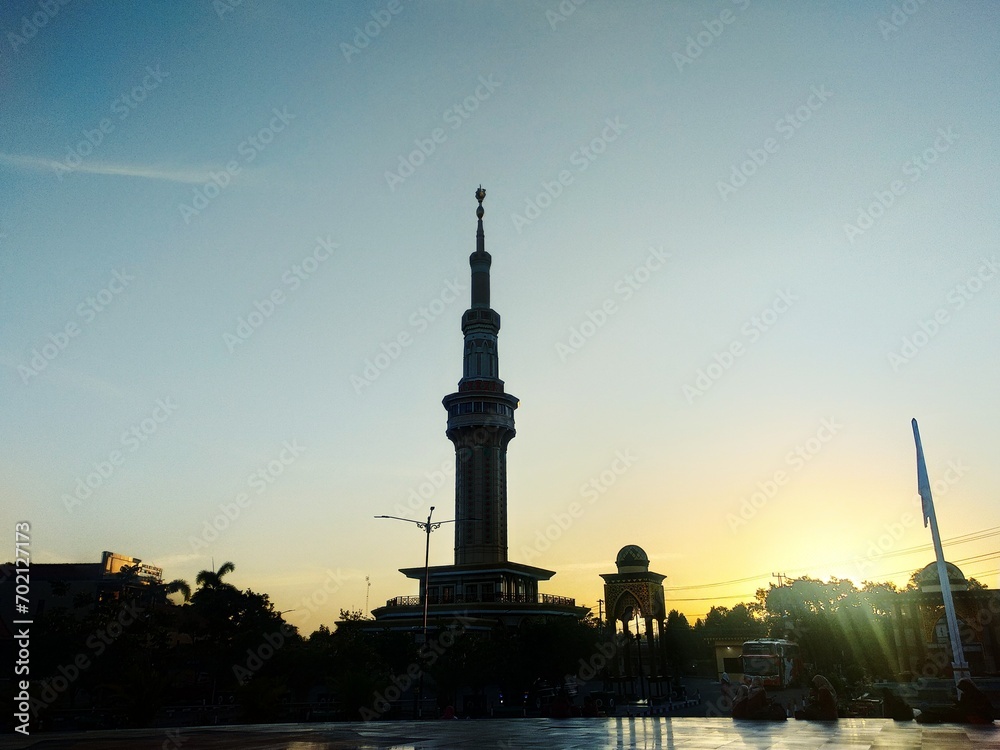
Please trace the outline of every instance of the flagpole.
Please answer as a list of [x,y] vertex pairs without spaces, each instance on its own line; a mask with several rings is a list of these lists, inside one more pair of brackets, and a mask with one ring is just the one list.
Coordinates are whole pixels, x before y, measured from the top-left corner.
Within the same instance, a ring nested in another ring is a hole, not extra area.
[[952,668],[956,686],[963,678],[972,678],[964,654],[955,608],[942,546],[924,457],[916,418],[911,421],[916,446],[918,490],[921,497],[925,529],[929,521],[936,558],[936,564],[946,616],[947,627],[953,656]]

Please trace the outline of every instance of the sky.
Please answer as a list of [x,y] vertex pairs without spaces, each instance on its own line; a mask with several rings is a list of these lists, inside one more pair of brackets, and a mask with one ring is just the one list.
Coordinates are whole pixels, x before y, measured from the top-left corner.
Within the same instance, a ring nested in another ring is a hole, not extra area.
[[[441,402],[462,375],[461,315],[469,303],[469,254],[475,249],[475,189],[482,183],[494,309],[501,313],[500,374],[520,402],[508,455],[509,559],[557,571],[542,589],[596,608],[619,548],[638,543],[666,578],[667,604],[696,619],[714,604],[731,606],[785,575],[904,582],[933,558],[917,495],[912,417],[919,423],[947,557],[991,587],[998,586],[1000,306],[1000,130],[1000,6],[990,2],[520,2],[269,2],[106,3],[5,2],[0,24],[0,528],[28,521],[34,562],[92,562],[105,550],[133,555],[193,584],[198,571],[234,561],[233,584],[265,593],[306,633],[347,609],[370,609],[418,589],[397,570],[422,564],[425,538],[416,526],[373,516],[452,519],[454,455]],[[453,533],[447,524],[431,536],[430,564],[452,562]]]

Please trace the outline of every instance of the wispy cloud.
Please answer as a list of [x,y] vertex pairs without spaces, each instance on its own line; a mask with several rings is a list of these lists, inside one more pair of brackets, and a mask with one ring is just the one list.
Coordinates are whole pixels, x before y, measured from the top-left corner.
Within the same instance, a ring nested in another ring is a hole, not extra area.
[[[606,560],[597,561],[559,564],[559,570],[564,572],[573,571],[582,571],[601,570],[607,572],[613,572],[614,568],[614,562],[609,562]],[[661,552],[659,553],[648,553],[648,557],[652,560],[651,567],[655,571],[657,564],[669,559],[681,559],[685,556],[681,553],[671,552]]]
[[90,160],[86,160],[72,168],[57,160],[27,155],[9,154],[0,152],[0,163],[20,170],[36,172],[54,172],[58,169],[78,172],[169,181],[190,184],[206,183],[210,178],[208,169],[199,170],[130,164],[119,164]]
[[150,560],[152,564],[165,569],[171,568],[175,568],[194,561],[205,556],[195,553],[182,553],[178,554],[158,556]]
[[[98,394],[110,400],[125,400],[125,394],[118,386],[109,381],[80,371],[62,367],[50,362],[44,372],[40,372],[35,376],[52,384],[66,389],[79,390]],[[27,368],[30,364],[30,359],[22,359],[8,350],[0,350],[0,367],[7,368],[21,376],[21,368]]]

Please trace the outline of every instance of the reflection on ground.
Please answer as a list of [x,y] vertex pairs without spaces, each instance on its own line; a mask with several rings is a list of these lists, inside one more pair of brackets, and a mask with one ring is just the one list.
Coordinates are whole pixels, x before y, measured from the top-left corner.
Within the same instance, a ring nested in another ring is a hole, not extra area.
[[661,748],[787,750],[943,750],[1000,748],[1000,726],[929,725],[880,719],[843,719],[837,722],[756,722],[686,717],[674,717],[594,719],[512,719],[241,726],[42,734],[26,738],[8,735],[0,739],[0,749],[13,748],[92,750],[343,750],[439,750],[445,748],[473,748],[477,750],[559,750],[566,748],[593,750],[602,748],[656,750]]

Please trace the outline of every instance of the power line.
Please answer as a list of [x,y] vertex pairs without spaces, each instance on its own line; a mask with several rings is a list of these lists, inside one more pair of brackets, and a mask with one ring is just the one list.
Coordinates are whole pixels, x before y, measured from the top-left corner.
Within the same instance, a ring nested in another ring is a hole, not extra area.
[[720,601],[736,599],[748,599],[744,593],[739,595],[722,595],[709,597],[691,598],[670,598],[667,602],[680,602],[703,601]]
[[[969,542],[978,541],[1000,535],[1000,526],[969,533],[944,540],[942,544],[950,547]],[[925,552],[933,549],[933,544],[925,544],[897,550],[879,554],[878,559]],[[803,570],[814,569],[818,567],[833,567],[857,562],[859,558],[854,559],[802,568],[796,570]],[[887,573],[881,575],[895,575],[908,572],[904,570],[897,573]],[[972,559],[967,557],[964,561]]]
[[[745,603],[748,599],[753,601],[754,596],[749,596],[745,594],[738,595],[723,595],[708,597],[669,599],[667,603],[680,602],[713,601],[724,601],[736,599],[741,599]],[[982,557],[1000,556],[1000,552],[997,552],[956,560],[953,564],[970,562]],[[969,573],[969,577],[979,577],[991,575],[1000,574],[1000,569]],[[702,619],[707,616],[707,613],[685,615],[690,619],[695,620]],[[910,571],[908,569],[885,575],[898,575]]]
[[[978,561],[983,558],[988,558],[1000,556],[1000,552],[992,552],[965,558],[958,559],[953,561],[948,561],[955,565]],[[908,569],[885,574],[886,576],[899,575],[903,574],[907,572],[913,572]]]
[[771,576],[766,573],[739,579],[735,579],[727,581],[698,585],[694,585],[670,587],[665,587],[664,591],[676,591],[698,589],[704,589],[735,584],[764,580],[768,580]]
[[[758,575],[707,584],[665,587],[664,591],[676,591],[699,590],[750,582],[768,580],[776,574],[763,573]],[[1000,535],[1000,525],[956,536],[943,541],[944,545],[953,546],[974,541],[978,541]],[[891,551],[881,554],[879,559],[932,550],[932,544],[925,544],[899,550]],[[800,572],[827,567],[834,567],[856,562],[858,558],[854,558],[846,561],[827,563],[792,569]],[[888,573],[882,575],[895,575],[908,572],[904,570],[897,573]]]
[[[999,535],[1000,531],[995,531],[991,533],[985,533],[990,530],[985,531],[954,538],[943,542],[951,546],[972,542],[993,537]],[[921,552],[929,551],[934,547],[930,544],[923,545],[892,551],[885,552],[878,557],[882,558],[893,557]]]
[[[724,595],[719,595],[707,597],[679,598],[670,598],[667,603],[678,602],[717,601],[726,601],[735,599],[739,599],[744,602],[749,601],[753,601],[756,595],[756,591],[753,595],[744,594]],[[953,564],[962,563],[973,561],[981,557],[1000,556],[1000,552],[996,553],[988,553],[985,555],[979,555],[972,558],[965,558],[958,560]],[[1000,569],[970,574],[971,577],[990,575],[1000,573]],[[909,572],[909,568],[908,569],[888,574],[886,575],[897,575]]]

